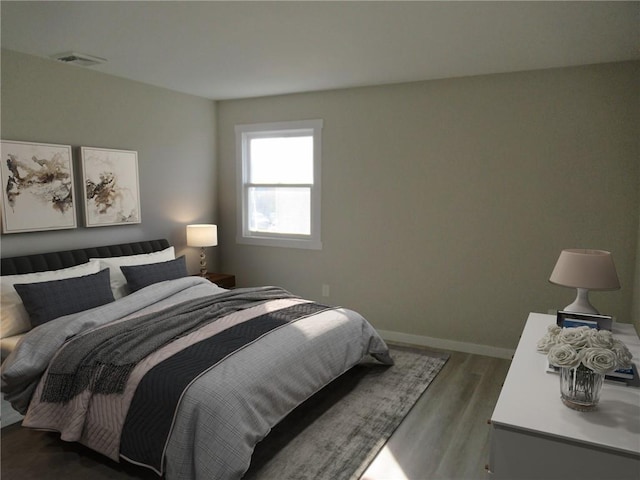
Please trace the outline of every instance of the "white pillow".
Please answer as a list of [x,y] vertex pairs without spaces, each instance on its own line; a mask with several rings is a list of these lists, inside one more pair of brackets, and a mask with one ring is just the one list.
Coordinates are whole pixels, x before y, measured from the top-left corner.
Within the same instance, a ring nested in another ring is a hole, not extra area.
[[29,331],[31,327],[28,314],[19,295],[14,288],[14,284],[27,283],[34,283],[78,277],[96,273],[100,270],[100,266],[99,262],[90,260],[89,262],[79,265],[63,269],[25,274],[13,275],[4,276],[0,277],[0,337],[4,338]]
[[175,254],[174,247],[171,246],[162,251],[135,255],[103,258],[91,259],[92,260],[98,260],[100,264],[100,269],[110,268],[110,285],[115,299],[121,298],[127,295],[129,292],[126,279],[124,275],[120,270],[120,266],[140,265],[163,262],[175,259]]

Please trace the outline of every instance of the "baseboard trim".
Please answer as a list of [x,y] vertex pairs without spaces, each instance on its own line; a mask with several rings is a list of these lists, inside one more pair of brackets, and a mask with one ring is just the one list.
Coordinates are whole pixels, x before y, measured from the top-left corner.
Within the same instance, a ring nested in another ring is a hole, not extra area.
[[382,330],[377,330],[381,337],[386,341],[395,342],[441,349],[481,355],[512,360],[515,350],[483,345],[436,338],[418,335]]

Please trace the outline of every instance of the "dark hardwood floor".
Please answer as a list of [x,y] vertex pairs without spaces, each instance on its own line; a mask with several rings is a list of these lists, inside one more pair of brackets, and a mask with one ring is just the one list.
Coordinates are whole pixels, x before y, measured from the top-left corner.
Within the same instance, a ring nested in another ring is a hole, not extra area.
[[[380,480],[483,479],[487,477],[484,467],[488,460],[490,427],[487,422],[491,415],[507,372],[510,362],[505,360],[450,351],[450,357],[446,365],[413,408],[362,477],[367,480]],[[16,424],[2,428],[0,439],[1,444],[0,471],[2,480],[46,480],[158,479],[156,475],[138,467],[116,463],[80,445],[61,441],[58,434],[28,430]]]

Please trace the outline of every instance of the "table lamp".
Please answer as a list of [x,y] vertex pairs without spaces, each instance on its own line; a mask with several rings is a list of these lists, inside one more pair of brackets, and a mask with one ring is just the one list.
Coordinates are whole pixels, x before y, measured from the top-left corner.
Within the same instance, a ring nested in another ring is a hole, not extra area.
[[575,301],[566,307],[564,311],[599,314],[598,310],[591,305],[588,298],[588,290],[612,290],[619,289],[620,285],[611,253],[607,251],[587,249],[564,249],[561,253],[549,279],[550,283],[578,289]]
[[212,224],[192,224],[187,226],[186,235],[187,233],[187,245],[194,247],[201,247],[200,260],[200,275],[205,276],[207,272],[205,249],[205,247],[217,246],[217,226]]

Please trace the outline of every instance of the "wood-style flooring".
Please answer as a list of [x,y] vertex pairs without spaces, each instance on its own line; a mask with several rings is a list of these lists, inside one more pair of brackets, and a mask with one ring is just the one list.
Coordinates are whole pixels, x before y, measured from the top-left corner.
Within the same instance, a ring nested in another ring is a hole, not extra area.
[[[446,365],[413,408],[362,477],[366,480],[376,480],[487,479],[485,465],[489,459],[490,418],[510,363],[506,360],[457,352],[449,352],[450,357]],[[113,462],[81,445],[61,441],[58,434],[28,430],[16,424],[1,429],[0,471],[2,480],[45,480],[159,479],[156,475],[142,468]]]
[[484,468],[489,458],[490,427],[489,422],[510,364],[509,360],[449,351],[450,359],[392,436],[362,477],[362,480],[439,480],[485,479],[489,476]]

